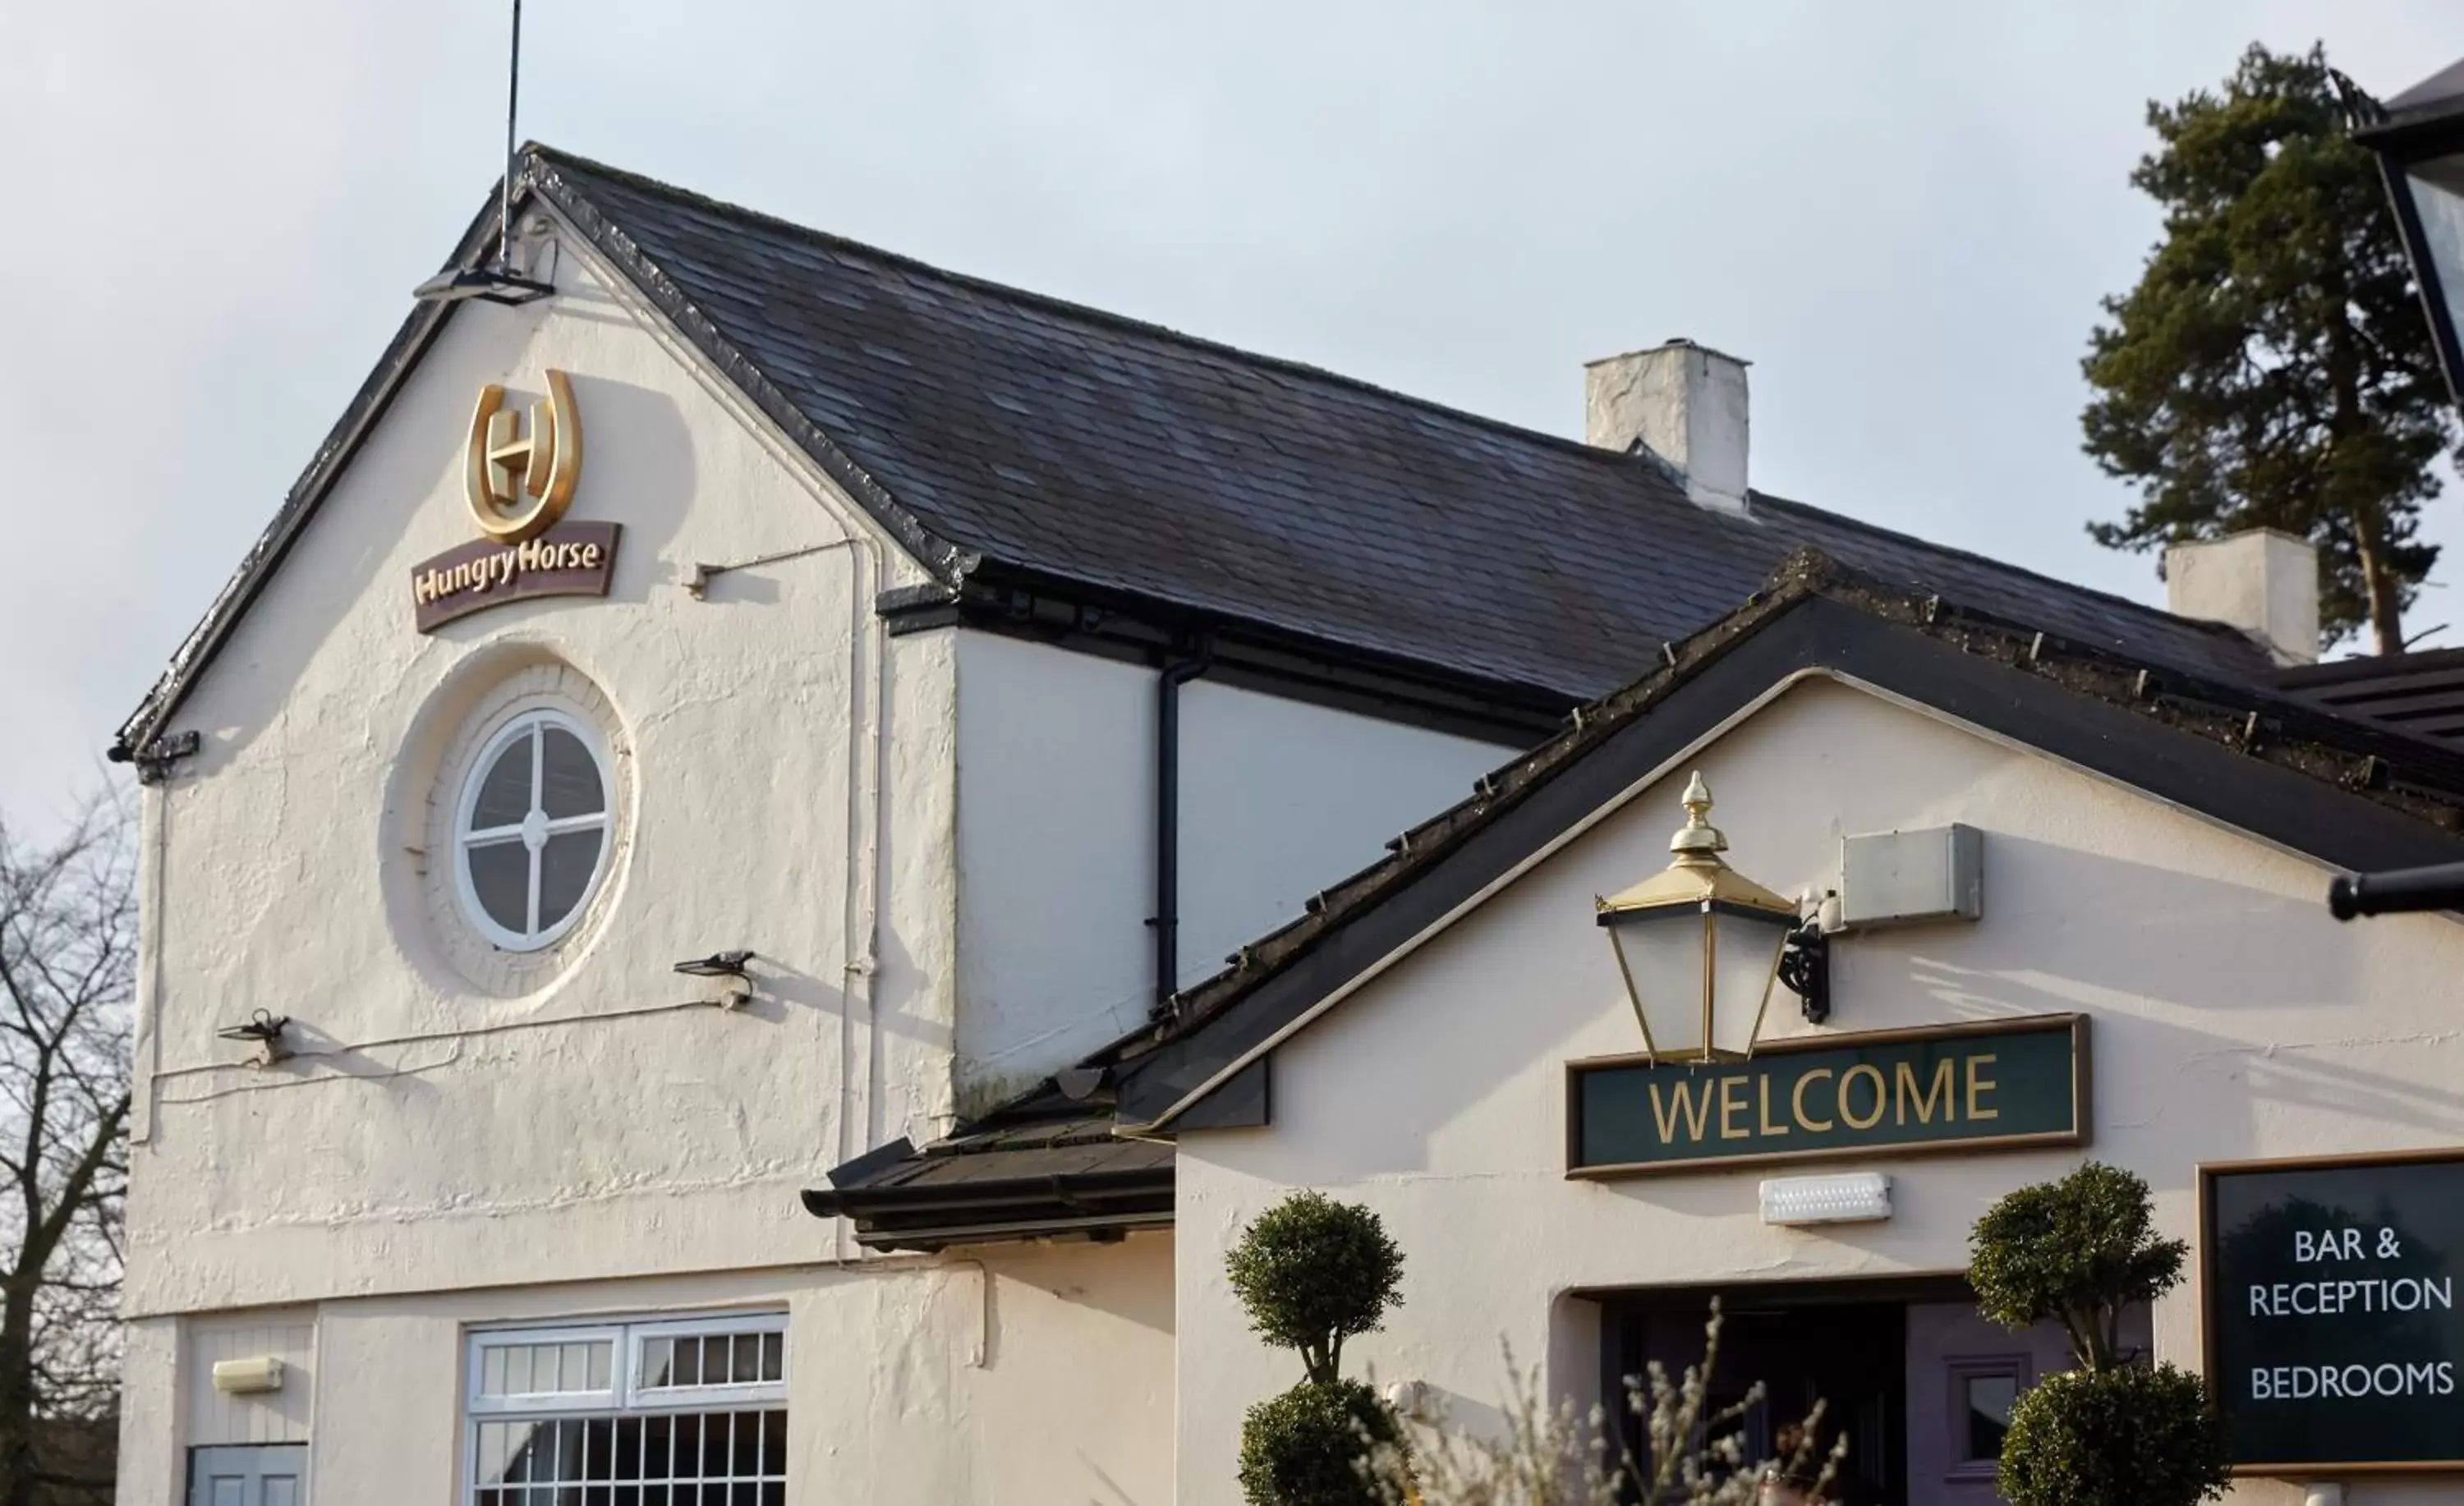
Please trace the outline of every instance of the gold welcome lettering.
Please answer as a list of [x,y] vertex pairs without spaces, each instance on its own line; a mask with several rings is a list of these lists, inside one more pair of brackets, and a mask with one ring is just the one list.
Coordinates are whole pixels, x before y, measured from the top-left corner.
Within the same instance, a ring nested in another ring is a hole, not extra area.
[[1895,1077],[1895,1124],[1906,1124],[1909,1100],[1915,1100],[1919,1124],[1930,1124],[1937,1106],[1944,1110],[1947,1120],[1956,1117],[1953,1064],[1946,1057],[1938,1062],[1929,1087],[1921,1089],[1910,1063],[1903,1061],[1897,1065]]
[[[1681,1120],[1687,1125],[1687,1138],[1698,1143],[1703,1139],[1713,1092],[1711,1084],[1679,1081],[1669,1084],[1676,1103],[1673,1112],[1663,1107],[1659,1081],[1649,1083],[1650,1100],[1662,1145],[1675,1144],[1677,1127]],[[1690,1090],[1699,1087],[1699,1095]]]

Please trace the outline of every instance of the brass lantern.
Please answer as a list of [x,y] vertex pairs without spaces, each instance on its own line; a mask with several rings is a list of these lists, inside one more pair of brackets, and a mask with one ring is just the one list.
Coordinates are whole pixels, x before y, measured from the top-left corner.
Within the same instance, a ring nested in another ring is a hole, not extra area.
[[1799,924],[1797,905],[1734,872],[1719,855],[1727,849],[1726,837],[1706,820],[1713,799],[1699,772],[1683,794],[1687,821],[1670,840],[1674,859],[1665,870],[1620,893],[1596,900],[1598,923],[1608,933],[1650,1055],[1657,1060],[1704,1061],[1749,1057],[1775,982],[1784,982],[1805,996],[1813,1018],[1821,967],[1819,929]]

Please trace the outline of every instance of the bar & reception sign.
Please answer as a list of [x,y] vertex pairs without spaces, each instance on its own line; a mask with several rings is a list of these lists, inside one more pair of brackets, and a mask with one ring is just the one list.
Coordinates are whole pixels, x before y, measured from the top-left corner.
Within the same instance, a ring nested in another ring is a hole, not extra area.
[[1748,1059],[1704,1063],[1620,1057],[1568,1063],[1568,1175],[1605,1178],[1869,1155],[2083,1145],[2090,1123],[2088,1021],[2084,1015],[2057,1015],[1966,1025],[1787,1039],[1759,1045]]
[[2236,1473],[2330,1473],[2464,1468],[2464,1315],[2456,1306],[2459,1266],[2464,1266],[2464,1148],[2329,1159],[2211,1165],[2200,1168],[2201,1264],[2207,1370],[2231,1433]]

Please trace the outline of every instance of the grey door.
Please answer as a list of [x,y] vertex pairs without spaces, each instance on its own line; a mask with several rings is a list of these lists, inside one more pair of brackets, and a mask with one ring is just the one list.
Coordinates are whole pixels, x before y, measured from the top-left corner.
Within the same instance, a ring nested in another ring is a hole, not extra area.
[[304,1477],[307,1449],[303,1444],[197,1447],[191,1451],[189,1506],[305,1506]]

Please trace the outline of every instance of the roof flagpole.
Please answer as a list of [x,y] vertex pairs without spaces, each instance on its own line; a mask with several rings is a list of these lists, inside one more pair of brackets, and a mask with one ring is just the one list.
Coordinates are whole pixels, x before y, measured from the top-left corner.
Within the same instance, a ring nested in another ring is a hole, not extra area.
[[511,241],[510,209],[516,165],[521,26],[521,0],[512,0],[508,98],[505,133],[504,171],[500,193],[499,238],[496,265],[499,270],[511,271],[510,247]]

